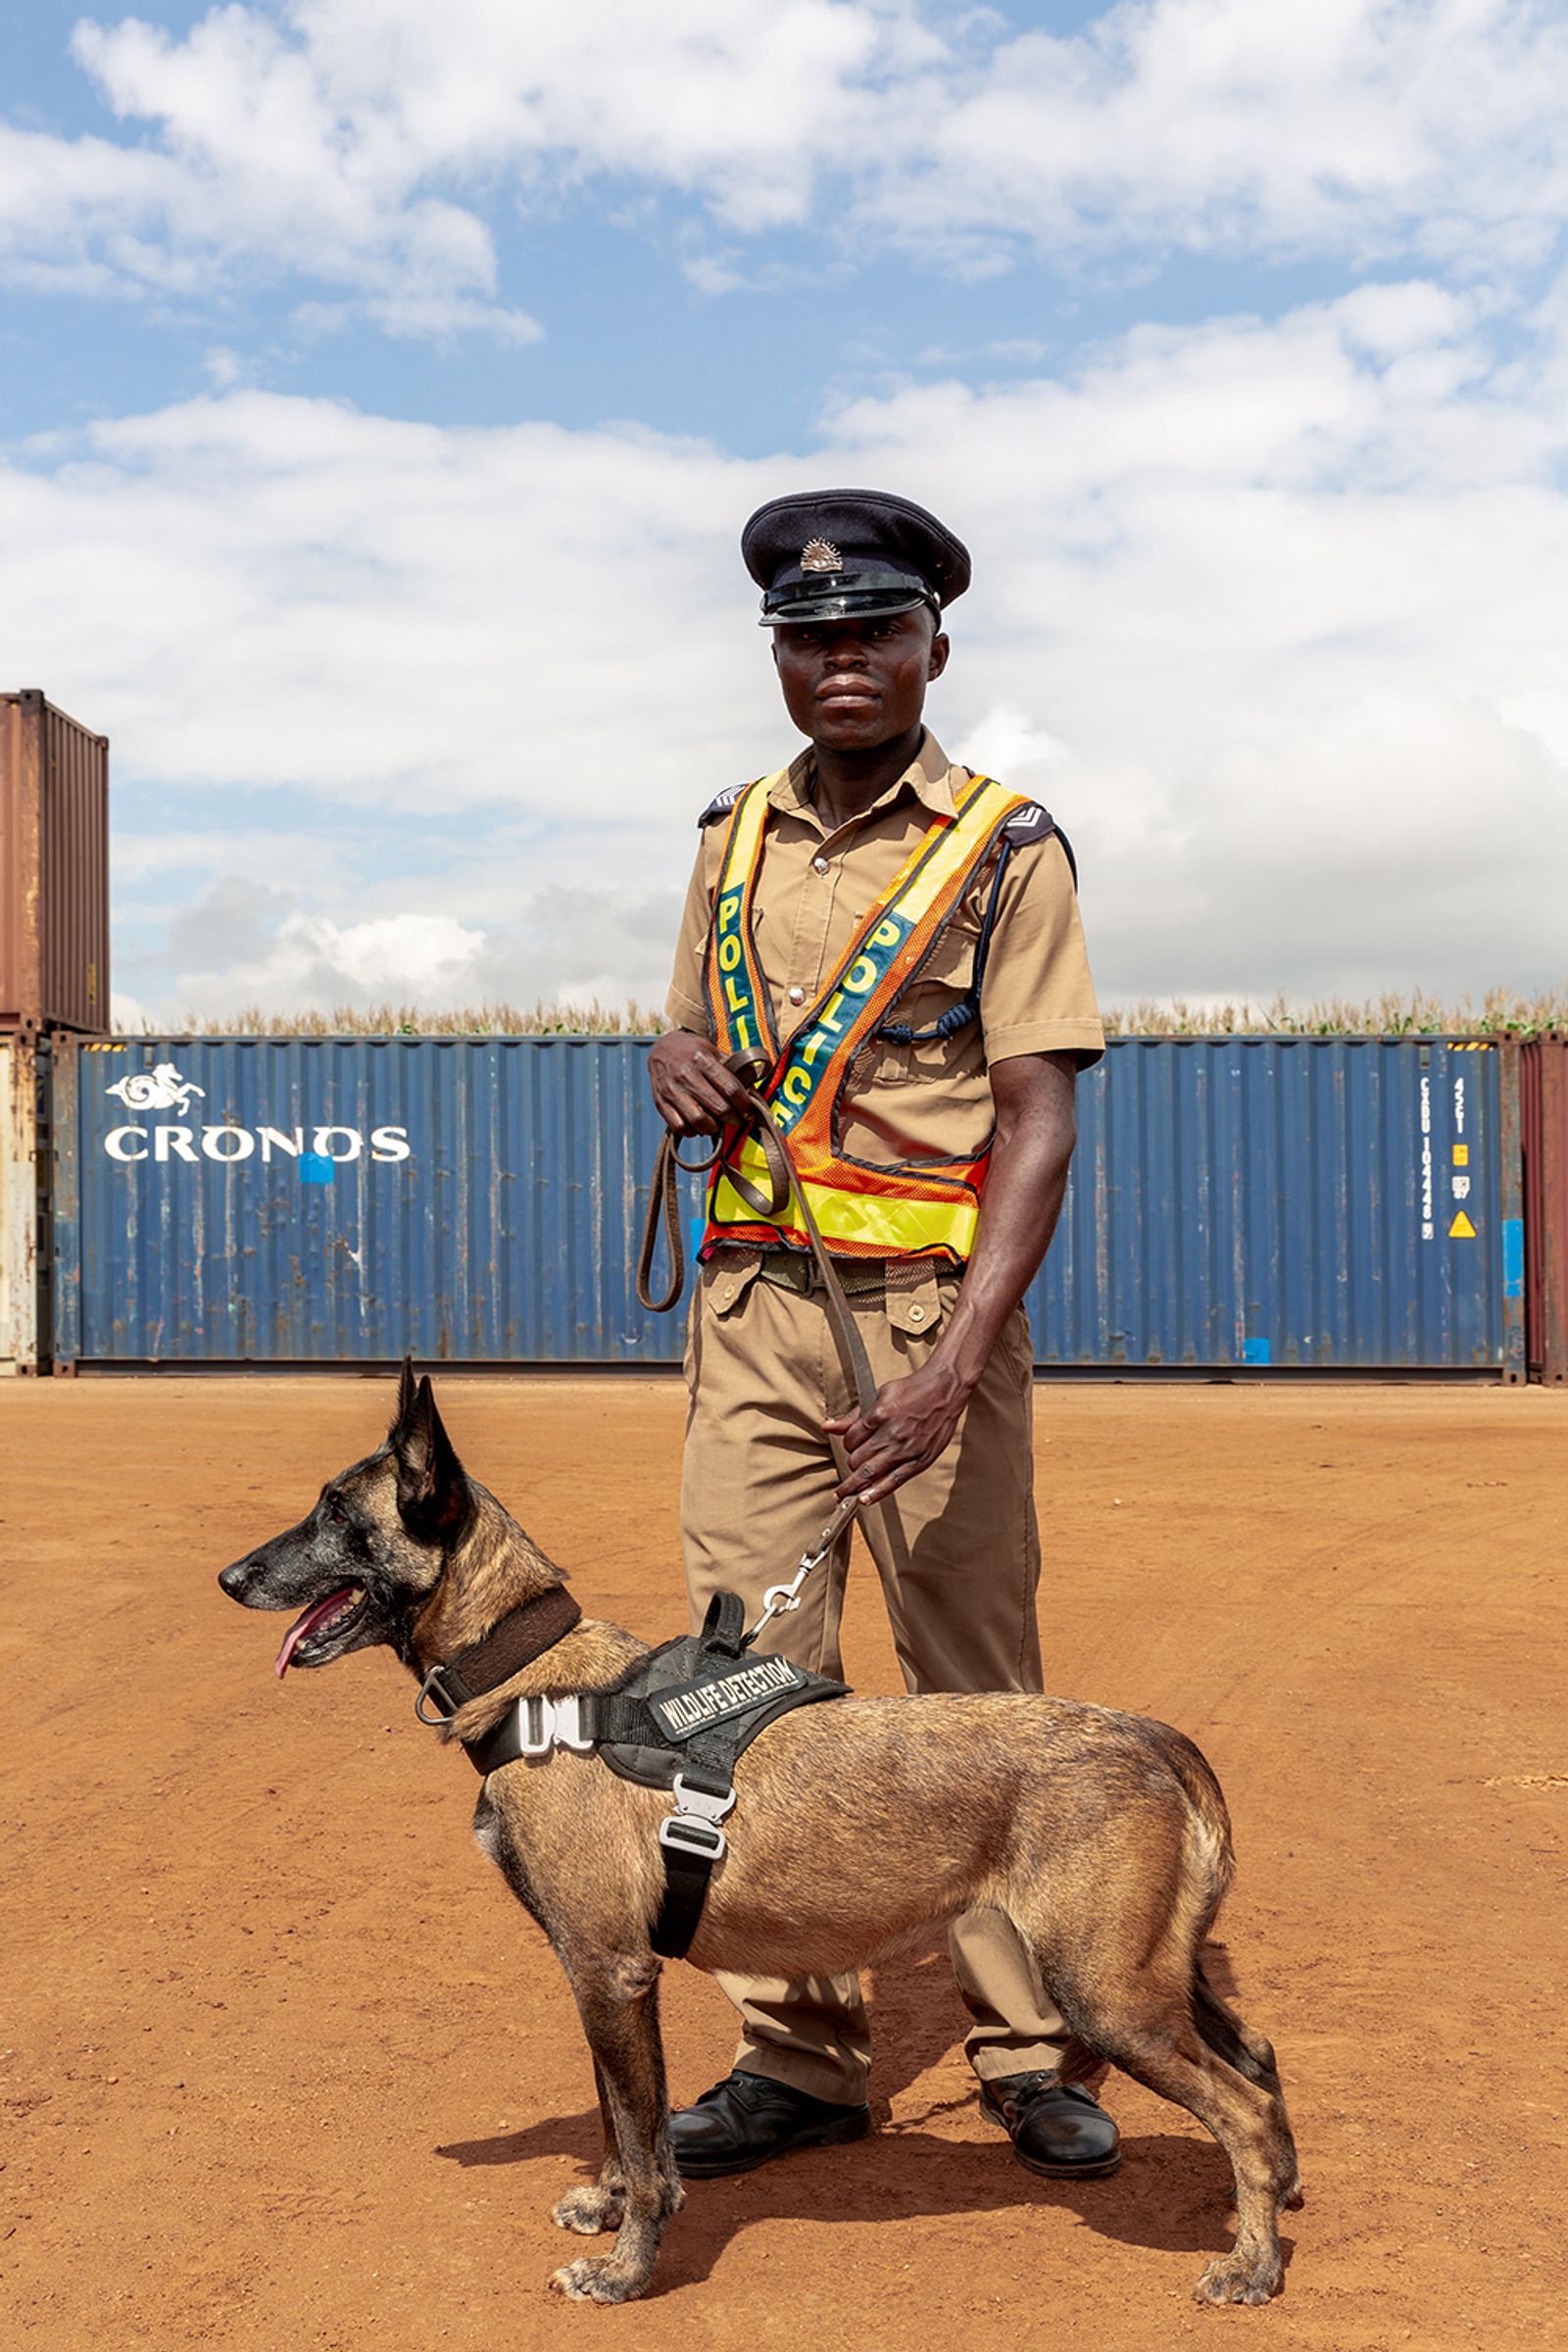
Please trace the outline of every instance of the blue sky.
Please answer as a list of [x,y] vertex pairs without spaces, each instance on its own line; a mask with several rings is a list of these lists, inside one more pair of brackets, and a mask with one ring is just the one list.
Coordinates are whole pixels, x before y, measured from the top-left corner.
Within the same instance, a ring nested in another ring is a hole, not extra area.
[[[1188,253],[1082,255],[1022,251],[1005,268],[968,276],[915,251],[858,260],[856,232],[836,240],[831,220],[736,240],[712,231],[702,205],[621,175],[531,218],[504,195],[483,208],[496,247],[499,294],[534,315],[545,331],[521,351],[486,337],[409,340],[389,353],[387,336],[348,321],[316,332],[296,322],[315,290],[301,273],[188,305],[126,303],[112,320],[99,306],[11,291],[6,329],[26,355],[4,390],[4,429],[13,437],[204,391],[215,338],[244,358],[253,379],[277,390],[324,391],[379,413],[457,425],[501,425],[526,415],[581,427],[633,419],[662,433],[711,435],[739,454],[760,458],[801,445],[829,404],[946,374],[955,365],[991,382],[1024,378],[1142,320],[1191,321],[1227,310],[1277,309],[1334,292],[1340,275],[1317,259],[1210,262]],[[71,51],[71,15],[29,0],[18,11],[7,62],[27,98],[7,110],[12,122],[69,138],[114,135],[114,119]],[[1090,9],[1010,10],[1014,26],[1071,32],[1096,21]],[[185,33],[209,13],[202,8],[137,8],[141,21]],[[693,264],[715,258],[742,281],[718,296],[693,281]]]
[[658,996],[699,808],[719,785],[790,756],[734,540],[749,507],[777,490],[858,477],[905,489],[948,517],[977,557],[932,722],[948,746],[1048,798],[1081,846],[1092,949],[1107,999],[1561,984],[1568,698],[1560,622],[1568,561],[1564,495],[1568,31],[1561,11],[1481,0],[1143,0],[1115,9],[922,10],[913,0],[582,1],[569,13],[512,0],[258,0],[81,21],[28,2],[8,19],[0,117],[0,574],[10,684],[39,684],[114,741],[118,984],[129,1018],[364,1000]]

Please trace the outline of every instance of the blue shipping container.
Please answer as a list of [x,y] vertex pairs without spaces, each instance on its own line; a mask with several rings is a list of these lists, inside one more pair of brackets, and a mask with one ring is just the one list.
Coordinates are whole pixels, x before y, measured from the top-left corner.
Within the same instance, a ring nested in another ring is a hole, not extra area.
[[1052,1365],[1504,1371],[1504,1242],[1518,1228],[1517,1168],[1503,1182],[1498,1051],[1486,1042],[1305,1038],[1118,1039],[1079,1089],[1079,1140],[1066,1207],[1045,1269],[1029,1295],[1037,1362]]
[[[61,1363],[357,1363],[396,1359],[643,1365],[679,1360],[681,1317],[650,1317],[636,1305],[632,1266],[659,1128],[646,1085],[647,1039],[544,1037],[517,1039],[166,1039],[64,1046],[56,1074],[55,1357]],[[1517,1213],[1499,1146],[1499,1054],[1473,1041],[1305,1039],[1118,1040],[1079,1088],[1079,1148],[1061,1230],[1029,1302],[1042,1366],[1504,1371],[1506,1232]]]

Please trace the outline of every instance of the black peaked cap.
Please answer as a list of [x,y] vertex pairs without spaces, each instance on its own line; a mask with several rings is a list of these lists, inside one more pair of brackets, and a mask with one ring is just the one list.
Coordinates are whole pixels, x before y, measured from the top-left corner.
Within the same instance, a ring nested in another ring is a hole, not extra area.
[[940,610],[965,591],[971,578],[970,557],[961,542],[925,509],[894,494],[858,488],[793,494],[768,502],[753,514],[742,531],[741,550],[750,574],[763,590],[760,625],[775,626],[831,618],[887,615],[927,604]]

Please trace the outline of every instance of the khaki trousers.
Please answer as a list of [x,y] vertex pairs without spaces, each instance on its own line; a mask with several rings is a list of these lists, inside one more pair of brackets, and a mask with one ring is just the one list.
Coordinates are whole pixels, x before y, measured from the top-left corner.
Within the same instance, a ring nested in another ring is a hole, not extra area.
[[[682,1495],[682,1531],[693,1630],[715,1590],[738,1591],[754,1619],[766,1587],[787,1580],[832,1511],[843,1452],[819,1425],[853,1404],[819,1297],[800,1295],[758,1276],[759,1253],[730,1248],[700,1268],[686,1353],[689,1405]],[[1022,1309],[1013,1316],[944,1457],[897,1493],[900,1537],[877,1507],[860,1521],[879,1575],[905,1684],[913,1692],[1042,1689],[1035,1604],[1040,1563],[1031,1473],[1032,1348]],[[743,2015],[738,2065],[824,2099],[857,2104],[866,2097],[871,2030],[855,1975],[791,1981],[721,1975],[718,1982]],[[996,1910],[973,1910],[955,1923],[950,1936],[956,1978],[972,2020],[965,2050],[982,2081],[1055,2065],[1068,2034],[1011,1928]],[[958,1278],[895,1265],[887,1291],[851,1300],[879,1386],[926,1363],[956,1295]],[[799,1611],[773,1620],[757,1646],[839,1677],[839,1628],[850,1550],[848,1534],[807,1581]]]

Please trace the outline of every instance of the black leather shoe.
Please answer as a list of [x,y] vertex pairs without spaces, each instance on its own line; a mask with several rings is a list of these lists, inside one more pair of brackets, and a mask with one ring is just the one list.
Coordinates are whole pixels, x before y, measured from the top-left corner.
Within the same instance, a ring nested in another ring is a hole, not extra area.
[[1113,2173],[1120,2163],[1119,2134],[1114,2121],[1081,2085],[1063,2083],[1054,2071],[1038,2071],[981,2083],[981,2112],[1007,2130],[1018,2162],[1036,2174],[1058,2179],[1099,2179]]
[[747,2172],[794,2149],[853,2142],[870,2130],[869,2107],[823,2101],[773,2079],[738,2070],[700,2097],[693,2107],[671,2114],[670,2129],[677,2168],[683,2178],[700,2179]]

